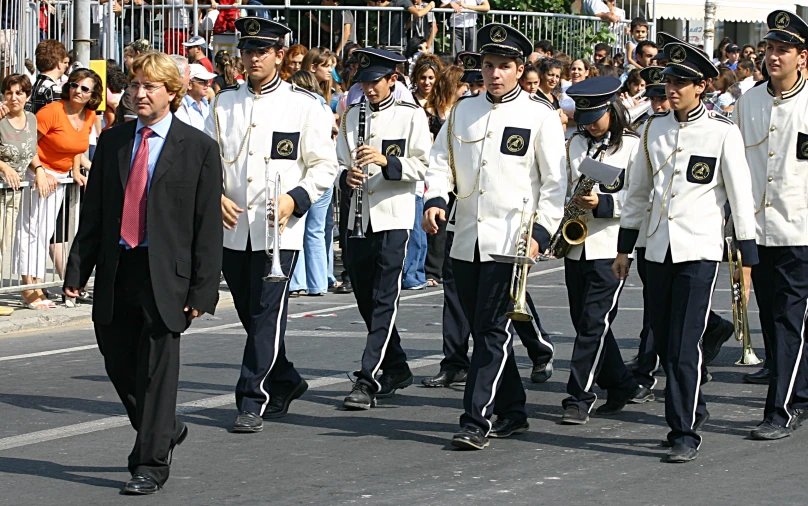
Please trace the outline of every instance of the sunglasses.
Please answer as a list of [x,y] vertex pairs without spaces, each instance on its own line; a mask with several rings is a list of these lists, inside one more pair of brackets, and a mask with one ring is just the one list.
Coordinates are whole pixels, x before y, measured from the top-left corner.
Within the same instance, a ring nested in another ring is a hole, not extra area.
[[88,87],[83,85],[78,85],[80,84],[76,82],[72,82],[70,83],[69,83],[71,88],[74,89],[80,89],[82,93],[88,94],[87,93],[92,93],[92,89]]

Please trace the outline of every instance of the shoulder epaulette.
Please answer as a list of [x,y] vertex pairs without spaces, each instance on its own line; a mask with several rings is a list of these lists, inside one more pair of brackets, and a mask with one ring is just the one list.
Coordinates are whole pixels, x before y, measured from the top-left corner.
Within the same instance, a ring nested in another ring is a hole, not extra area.
[[398,99],[400,100],[396,100],[396,105],[408,107],[415,109],[419,108],[420,107],[410,102],[405,101]]
[[652,115],[655,117],[660,117],[665,116],[672,112],[672,110],[666,110],[668,111],[663,111],[657,112]]
[[640,138],[640,135],[635,131],[631,129],[624,129],[623,134],[625,136],[637,138]]
[[293,92],[295,92],[303,94],[307,96],[312,99],[316,99],[317,95],[310,91],[300,87],[292,83],[291,88]]
[[478,95],[463,95],[456,100],[455,103],[457,103],[463,100],[477,96]]
[[219,93],[222,93],[228,91],[236,91],[240,89],[240,83],[237,82],[232,85],[227,86],[220,89]]
[[539,97],[536,94],[532,94],[528,96],[531,100],[537,102],[546,106],[552,110],[555,110],[554,106],[548,101],[546,99]]
[[709,111],[709,112],[708,116],[712,119],[718,120],[729,124],[733,124],[733,122],[728,118],[714,111]]

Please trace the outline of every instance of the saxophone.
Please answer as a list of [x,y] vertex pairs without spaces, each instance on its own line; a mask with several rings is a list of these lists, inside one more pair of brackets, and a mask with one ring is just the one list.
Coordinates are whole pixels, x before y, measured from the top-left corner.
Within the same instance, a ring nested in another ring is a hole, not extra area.
[[[589,195],[594,187],[600,181],[581,175],[573,191],[572,196],[564,207],[564,213],[561,223],[551,239],[549,250],[550,255],[556,258],[564,258],[571,247],[583,243],[587,235],[587,228],[585,223],[579,218],[588,211],[574,204],[575,197]],[[610,145],[611,132],[607,132],[601,144],[592,157],[596,160]]]

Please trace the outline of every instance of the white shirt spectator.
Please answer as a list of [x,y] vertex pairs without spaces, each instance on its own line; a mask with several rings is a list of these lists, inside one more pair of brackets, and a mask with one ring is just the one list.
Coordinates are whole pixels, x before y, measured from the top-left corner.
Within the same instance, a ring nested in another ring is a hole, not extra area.
[[[477,16],[477,12],[466,10],[461,11],[463,12],[452,14],[450,18],[450,26],[454,28],[468,28],[476,26]],[[481,5],[485,0],[456,0],[461,6],[466,5]]]
[[168,21],[167,26],[170,28],[180,30],[187,29],[190,25],[188,8],[182,8],[185,4],[184,0],[164,0],[164,10],[161,11]]
[[581,10],[581,14],[585,16],[595,16],[599,14],[611,12],[609,8],[603,0],[582,0]]
[[753,76],[749,76],[738,83],[738,85],[740,88],[742,94],[746,93],[747,91],[755,86],[755,82]]

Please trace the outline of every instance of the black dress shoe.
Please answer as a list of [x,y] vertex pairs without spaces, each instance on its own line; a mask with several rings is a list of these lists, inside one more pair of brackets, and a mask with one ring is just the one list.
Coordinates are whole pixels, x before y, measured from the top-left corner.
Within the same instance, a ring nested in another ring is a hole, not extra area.
[[632,397],[629,402],[633,404],[640,404],[654,401],[655,397],[652,390],[644,386],[640,386],[637,391],[635,391]]
[[561,421],[562,424],[582,425],[587,423],[589,419],[588,411],[583,409],[575,404],[571,404],[566,407],[563,415]]
[[187,437],[189,431],[187,426],[183,423],[180,431],[170,446],[168,455],[167,462],[170,465],[173,459],[173,452],[176,446],[181,445]]
[[157,493],[161,488],[155,479],[149,476],[142,474],[136,474],[127,482],[123,490],[124,494],[133,495],[148,495]]
[[452,370],[447,370],[445,371],[440,371],[436,376],[422,379],[422,384],[426,387],[433,388],[444,387],[448,387],[455,384],[461,384],[465,383],[467,376],[467,370],[461,370],[456,371]]
[[341,286],[337,287],[334,291],[334,293],[339,294],[348,294],[353,293],[352,285],[350,280],[345,280]]
[[496,421],[492,424],[492,427],[488,435],[489,438],[505,438],[517,434],[522,434],[528,431],[529,427],[529,424],[527,420],[517,420],[504,417],[497,417]]
[[344,399],[343,404],[344,409],[349,410],[368,410],[376,405],[375,396],[370,390],[370,386],[360,382],[355,382],[350,394]]
[[[695,432],[699,432],[701,427],[709,420],[710,416],[709,412],[705,410],[704,415],[701,416],[697,416],[696,420],[694,424],[693,429]],[[660,441],[660,446],[670,448],[672,445],[668,439],[664,439]]]
[[256,414],[246,411],[240,411],[234,423],[233,430],[234,433],[253,433],[263,431],[263,423],[261,417]]
[[392,397],[397,389],[403,389],[413,384],[414,378],[412,372],[408,370],[406,372],[398,373],[386,373],[382,374],[378,381],[380,382],[381,387],[376,394],[376,398],[388,398]]
[[547,381],[552,375],[553,369],[552,361],[546,363],[534,365],[532,369],[530,378],[532,383],[543,383]]
[[771,371],[768,367],[764,367],[754,373],[751,373],[743,375],[743,381],[747,383],[754,384],[764,384],[769,385],[771,375]]
[[294,388],[292,392],[284,396],[278,395],[271,398],[262,416],[263,419],[273,419],[282,417],[287,414],[291,402],[301,397],[308,389],[308,385],[305,380],[301,380],[301,382]]
[[754,429],[751,432],[751,438],[755,440],[775,440],[782,439],[791,435],[794,429],[791,427],[787,427],[776,424],[769,421],[764,421]]
[[721,318],[721,322],[712,330],[706,333],[703,337],[702,343],[704,354],[704,364],[709,365],[718,355],[723,344],[727,342],[730,337],[734,335],[734,324]]
[[695,460],[698,454],[698,450],[697,449],[680,443],[673,446],[670,451],[666,455],[664,461],[670,463],[686,463]]
[[489,441],[479,428],[464,428],[459,432],[454,435],[451,441],[452,446],[461,450],[481,450],[485,448],[489,445]]

